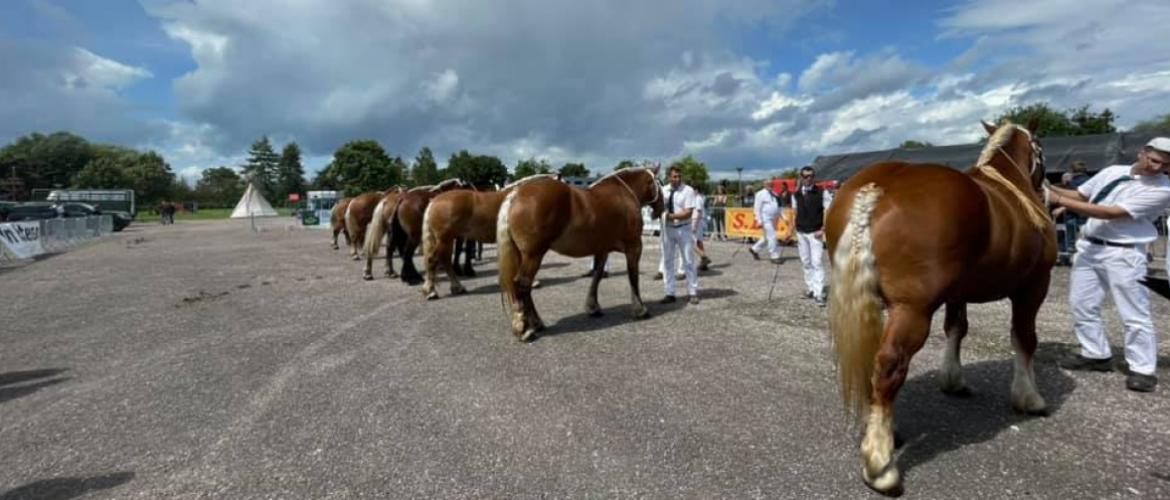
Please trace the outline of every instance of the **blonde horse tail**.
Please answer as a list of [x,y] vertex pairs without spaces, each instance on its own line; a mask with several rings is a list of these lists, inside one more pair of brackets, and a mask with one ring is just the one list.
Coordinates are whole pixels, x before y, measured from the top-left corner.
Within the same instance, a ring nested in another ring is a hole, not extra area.
[[515,291],[515,284],[514,279],[520,268],[520,251],[512,238],[509,225],[509,214],[512,202],[517,191],[513,190],[505,198],[499,210],[497,218],[497,230],[498,276],[502,303],[506,313],[510,314],[509,308]]
[[351,253],[355,259],[357,258],[358,246],[360,242],[357,237],[362,234],[358,227],[358,223],[355,215],[352,209],[352,202],[346,209],[344,217],[344,223],[351,249]]
[[422,226],[422,242],[424,271],[432,271],[432,256],[437,247],[437,238],[434,231],[431,226],[431,220],[430,216],[433,203],[429,203],[424,211]]
[[385,210],[385,201],[383,200],[377,204],[373,213],[373,217],[368,226],[365,234],[364,249],[366,255],[367,261],[376,258],[382,243],[385,232],[384,214]]
[[865,415],[869,407],[875,358],[880,345],[883,329],[879,276],[876,268],[871,235],[871,217],[882,191],[871,182],[858,190],[854,198],[846,226],[840,237],[832,258],[829,313],[830,327],[836,358],[842,399],[847,411],[858,419]]

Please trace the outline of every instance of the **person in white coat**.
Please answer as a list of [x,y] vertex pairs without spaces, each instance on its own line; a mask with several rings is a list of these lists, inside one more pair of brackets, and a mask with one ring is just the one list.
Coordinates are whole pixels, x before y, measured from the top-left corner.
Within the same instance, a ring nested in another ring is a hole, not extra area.
[[[668,172],[669,185],[663,187],[662,195],[665,202],[662,226],[663,241],[662,246],[664,264],[663,270],[676,270],[676,257],[682,256],[682,268],[685,273],[690,304],[699,304],[697,271],[694,262],[694,237],[691,229],[693,213],[695,209],[695,194],[693,189],[682,182],[682,174],[680,166],[672,165]],[[664,279],[665,291],[664,303],[672,303],[676,301],[675,292],[677,279]]]
[[1152,222],[1170,208],[1170,182],[1164,174],[1170,169],[1170,138],[1158,137],[1151,140],[1138,154],[1138,161],[1131,165],[1116,165],[1105,168],[1075,189],[1049,187],[1049,202],[1088,217],[1077,243],[1070,276],[1069,299],[1074,321],[1074,332],[1081,345],[1080,353],[1059,363],[1064,369],[1075,370],[1112,371],[1112,356],[1109,341],[1105,334],[1100,304],[1109,292],[1124,325],[1125,358],[1130,368],[1125,387],[1136,392],[1152,392],[1156,385],[1157,343],[1149,303],[1149,290],[1139,282],[1147,273],[1146,246],[1158,238],[1158,232]]
[[762,226],[764,237],[748,249],[755,259],[759,260],[759,253],[766,245],[769,253],[770,261],[775,264],[780,264],[780,254],[776,232],[776,224],[781,214],[782,202],[787,192],[787,187],[780,179],[774,179],[770,186],[766,185],[754,195],[754,214],[756,222]]

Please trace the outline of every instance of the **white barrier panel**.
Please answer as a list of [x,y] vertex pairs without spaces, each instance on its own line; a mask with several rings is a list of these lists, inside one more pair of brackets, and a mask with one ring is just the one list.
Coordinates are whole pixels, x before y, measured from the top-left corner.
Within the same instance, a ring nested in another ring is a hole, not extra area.
[[0,241],[16,258],[27,259],[45,253],[42,243],[41,222],[11,222],[0,224]]

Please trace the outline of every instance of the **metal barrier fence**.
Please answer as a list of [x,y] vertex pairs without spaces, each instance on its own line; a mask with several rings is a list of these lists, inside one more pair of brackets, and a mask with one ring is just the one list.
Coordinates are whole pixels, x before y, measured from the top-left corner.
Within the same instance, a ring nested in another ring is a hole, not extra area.
[[[109,215],[69,218],[61,218],[22,222],[13,224],[24,224],[37,223],[38,231],[35,239],[29,239],[23,242],[26,246],[21,247],[21,251],[31,252],[31,255],[19,256],[1,240],[0,243],[0,263],[13,262],[43,254],[64,252],[113,233],[113,216]],[[1,228],[7,223],[0,223]],[[27,246],[31,242],[36,245]]]

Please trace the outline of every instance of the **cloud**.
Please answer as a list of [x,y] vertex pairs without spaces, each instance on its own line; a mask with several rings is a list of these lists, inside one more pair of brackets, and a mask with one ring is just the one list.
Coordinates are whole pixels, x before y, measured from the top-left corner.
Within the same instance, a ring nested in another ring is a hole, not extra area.
[[5,70],[0,73],[0,122],[0,141],[7,142],[33,131],[70,130],[93,140],[123,143],[135,143],[155,133],[148,124],[133,116],[134,106],[121,93],[139,81],[153,77],[145,68],[128,65],[102,56],[83,48],[36,41],[26,41],[0,37],[0,60],[5,61]]
[[[461,150],[506,152],[506,160],[516,160],[513,150],[559,156],[564,162],[590,156],[615,161],[626,155],[670,157],[682,151],[686,142],[707,134],[707,127],[748,121],[757,104],[749,96],[762,87],[754,63],[728,53],[719,29],[748,24],[782,32],[806,13],[824,6],[823,1],[748,1],[729,5],[713,0],[687,0],[683,2],[546,2],[522,0],[491,2],[347,1],[344,8],[331,4],[300,4],[290,9],[284,2],[212,0],[198,3],[172,2],[146,4],[171,37],[188,44],[198,68],[178,78],[172,87],[181,112],[195,122],[213,124],[232,141],[225,148],[242,148],[257,136],[278,131],[296,139],[312,153],[329,153],[348,140],[372,136],[394,153],[410,157],[425,144],[441,155]],[[676,86],[676,78],[697,68],[704,71],[701,79],[684,78],[686,85]],[[704,115],[722,105],[737,111]],[[669,86],[672,96],[654,93]]]

